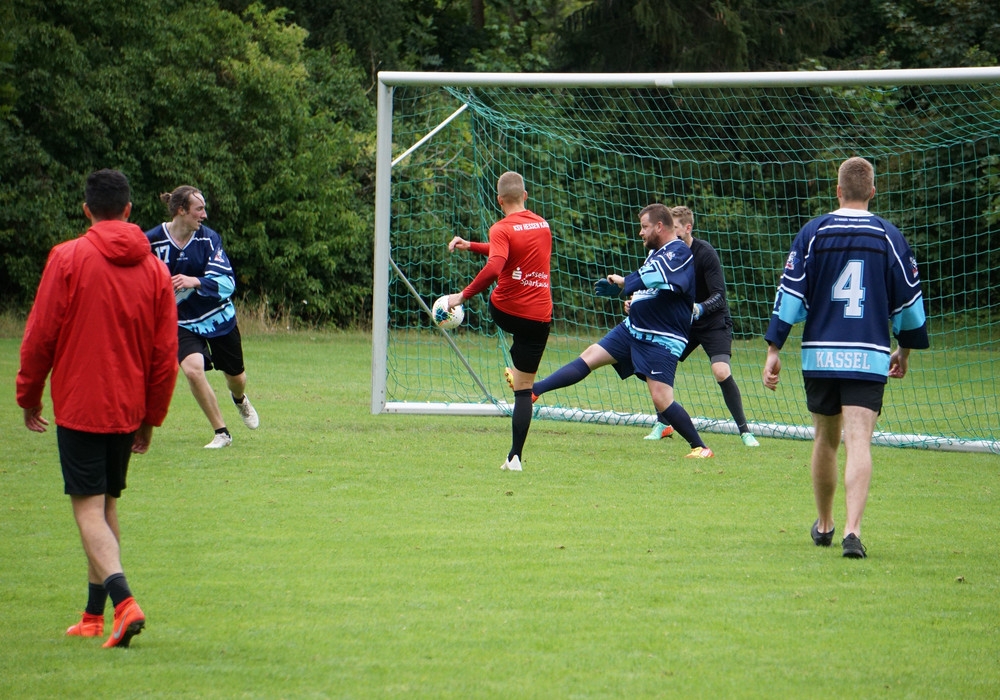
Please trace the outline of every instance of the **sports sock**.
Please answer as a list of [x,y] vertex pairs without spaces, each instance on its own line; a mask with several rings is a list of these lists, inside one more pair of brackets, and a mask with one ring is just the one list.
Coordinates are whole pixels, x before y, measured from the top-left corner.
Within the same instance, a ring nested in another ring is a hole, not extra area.
[[512,445],[508,456],[508,460],[515,456],[520,458],[530,426],[533,410],[531,396],[533,390],[523,389],[514,392],[514,406],[512,412]]
[[228,435],[230,434],[226,426],[224,426],[220,428],[215,430],[215,434],[224,434]]
[[236,399],[234,395],[231,394],[232,399],[234,404],[237,405],[242,405],[245,399],[245,395],[243,396],[238,400]]
[[741,393],[734,377],[731,375],[723,381],[719,383],[726,404],[741,434],[749,431],[742,402]]
[[663,423],[671,425],[689,444],[692,448],[699,447],[706,447],[686,410],[677,402],[675,401],[663,411],[657,414],[658,419]]
[[132,597],[132,593],[127,583],[124,573],[117,573],[111,575],[105,580],[103,585],[115,606],[130,597]]
[[539,396],[543,393],[575,384],[588,376],[591,370],[582,358],[578,358],[560,368],[543,380],[535,382],[532,388],[532,392]]
[[103,585],[98,583],[88,582],[88,601],[85,610],[86,613],[93,615],[103,615],[105,610],[106,603],[108,596],[107,591]]

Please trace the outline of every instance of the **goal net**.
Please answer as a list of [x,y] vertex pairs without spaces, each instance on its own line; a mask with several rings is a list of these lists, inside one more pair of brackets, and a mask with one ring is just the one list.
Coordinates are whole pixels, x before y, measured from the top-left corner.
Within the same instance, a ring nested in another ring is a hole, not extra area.
[[[876,444],[1000,453],[1000,345],[1000,68],[895,71],[629,75],[381,73],[379,84],[373,320],[372,411],[481,415],[508,415],[513,397],[503,377],[510,341],[489,319],[486,293],[467,302],[465,322],[456,331],[442,332],[430,322],[429,307],[438,296],[463,290],[486,261],[484,257],[446,249],[453,235],[486,242],[489,226],[502,216],[496,204],[495,183],[502,172],[513,169],[525,176],[529,208],[549,221],[553,234],[552,281],[555,323],[538,375],[540,379],[574,358],[622,319],[622,303],[593,296],[594,281],[611,273],[628,274],[645,258],[636,223],[639,210],[650,202],[688,206],[695,212],[694,235],[711,243],[722,260],[734,330],[732,367],[752,430],[760,437],[812,437],[799,364],[797,325],[783,353],[783,383],[775,393],[760,385],[767,327],[781,270],[793,237],[808,219],[836,208],[836,169],[845,158],[860,154],[875,163],[877,192],[870,209],[900,226],[919,260],[932,348],[912,353],[908,376],[888,383]],[[645,384],[604,368],[574,386],[545,394],[535,405],[535,417],[648,427],[656,420]],[[738,432],[700,348],[678,367],[674,393],[704,432]]]

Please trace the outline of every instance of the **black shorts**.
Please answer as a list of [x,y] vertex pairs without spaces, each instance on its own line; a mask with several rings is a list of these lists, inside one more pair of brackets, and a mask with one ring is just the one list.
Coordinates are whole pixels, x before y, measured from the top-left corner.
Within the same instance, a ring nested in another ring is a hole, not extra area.
[[730,365],[732,352],[732,336],[731,323],[721,328],[696,329],[692,326],[688,343],[681,356],[680,361],[684,361],[700,344],[712,363],[723,362]]
[[513,336],[510,352],[512,364],[517,371],[533,374],[537,373],[541,358],[544,352],[551,327],[551,322],[535,321],[511,315],[497,309],[490,300],[489,309],[492,318],[496,325]]
[[108,495],[118,499],[126,486],[126,477],[135,433],[121,434],[101,434],[79,431],[57,426],[57,441],[64,481],[64,494],[80,496]]
[[840,415],[843,406],[861,406],[880,414],[884,395],[885,383],[875,381],[804,377],[807,400],[807,405],[810,412],[827,416]]
[[245,369],[240,331],[237,324],[228,334],[210,338],[200,336],[182,327],[178,327],[178,362],[195,353],[203,354],[206,371],[217,369],[231,376],[237,376],[243,373]]

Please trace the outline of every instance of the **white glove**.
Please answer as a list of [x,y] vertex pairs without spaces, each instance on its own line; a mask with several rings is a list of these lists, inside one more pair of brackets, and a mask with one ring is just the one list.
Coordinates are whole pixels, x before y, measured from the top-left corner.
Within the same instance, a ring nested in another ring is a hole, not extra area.
[[701,316],[703,312],[703,305],[699,303],[695,303],[693,306],[692,316],[691,318],[692,322],[698,320]]

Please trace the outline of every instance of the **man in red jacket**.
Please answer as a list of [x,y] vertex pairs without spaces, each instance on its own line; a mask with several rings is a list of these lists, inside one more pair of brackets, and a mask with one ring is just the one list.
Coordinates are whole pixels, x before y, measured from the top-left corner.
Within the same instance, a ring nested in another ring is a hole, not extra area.
[[51,393],[62,472],[88,562],[89,600],[81,621],[67,629],[67,635],[88,637],[103,636],[105,603],[109,595],[114,605],[114,629],[103,647],[126,646],[144,628],[146,618],[131,594],[120,560],[120,537],[116,503],[125,487],[130,454],[147,452],[154,427],[163,424],[177,377],[176,305],[167,267],[153,255],[141,228],[127,222],[131,209],[129,182],[121,172],[101,169],[87,178],[83,211],[93,225],[83,236],[57,245],[50,252],[26,326],[21,349],[21,365],[17,377],[17,398],[27,429],[44,433],[49,423],[42,415],[42,397],[47,376],[52,373]]

